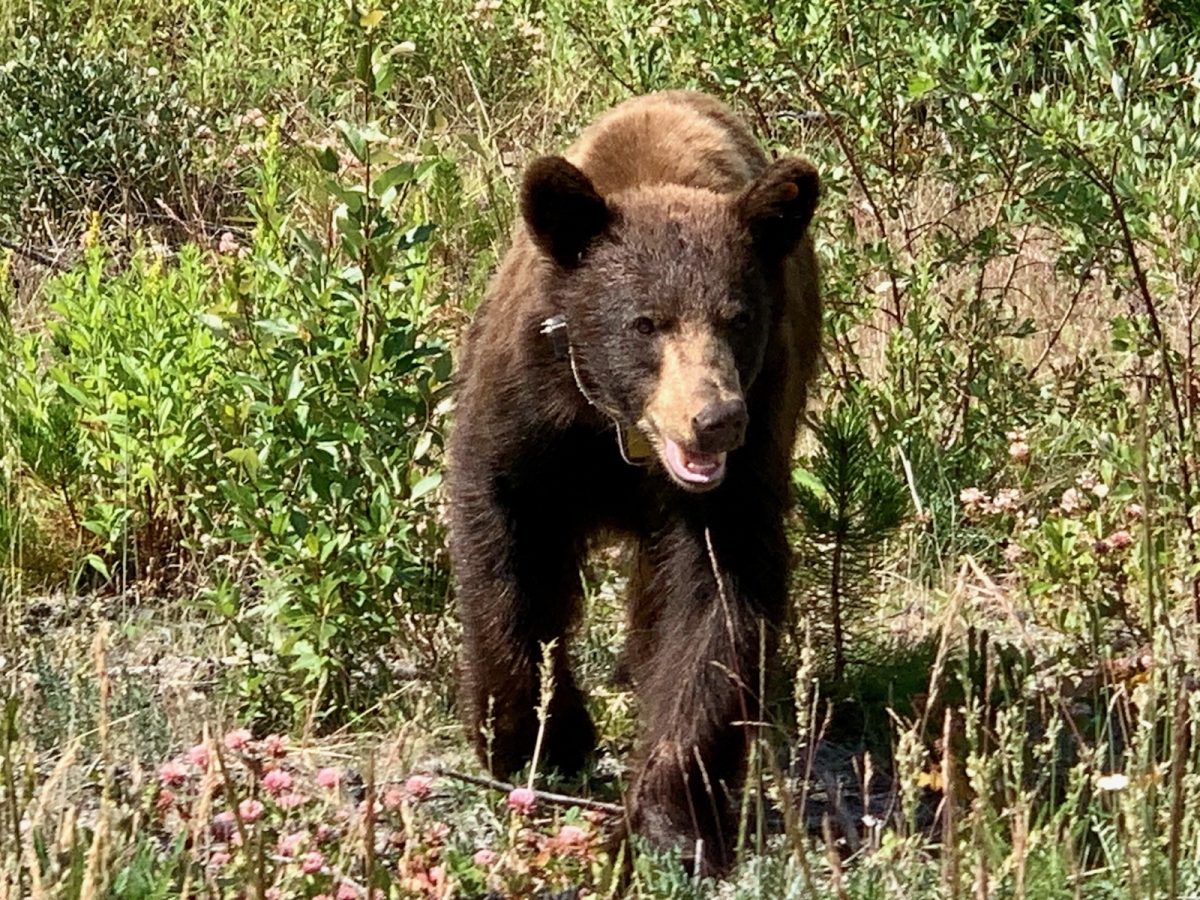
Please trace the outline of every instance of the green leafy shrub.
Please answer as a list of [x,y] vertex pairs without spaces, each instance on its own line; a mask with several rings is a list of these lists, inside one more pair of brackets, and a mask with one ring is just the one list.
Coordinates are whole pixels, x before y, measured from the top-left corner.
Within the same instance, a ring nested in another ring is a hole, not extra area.
[[[341,122],[342,155],[329,145],[317,157],[327,176],[315,201],[325,216],[325,232],[309,233],[289,225],[280,188],[278,146],[269,143],[255,199],[256,230],[253,247],[225,284],[232,313],[226,334],[232,350],[249,364],[234,376],[225,404],[224,469],[216,484],[235,515],[230,535],[262,558],[261,594],[214,593],[217,608],[233,620],[248,649],[266,646],[285,664],[287,675],[280,682],[264,682],[256,672],[243,684],[262,715],[276,715],[322,698],[328,724],[339,724],[392,683],[389,651],[402,633],[400,612],[440,612],[446,590],[443,539],[431,506],[440,478],[441,435],[434,410],[449,388],[448,350],[430,328],[431,307],[422,291],[430,225],[404,223],[403,194],[432,171],[437,160],[396,159],[378,127]],[[359,63],[365,98],[385,89],[391,74],[388,60],[367,50]]]
[[[203,560],[235,545],[258,560],[261,591],[241,606],[236,582],[212,593],[218,611],[231,617],[249,647],[269,647],[298,680],[265,681],[255,672],[251,693],[268,708],[313,697],[300,688],[326,685],[325,703],[341,716],[387,673],[382,654],[397,634],[400,609],[437,611],[444,595],[439,532],[432,515],[440,437],[432,424],[434,407],[446,390],[449,361],[444,345],[428,337],[420,283],[427,226],[403,228],[392,217],[398,191],[429,167],[402,161],[363,189],[332,184],[330,216],[340,237],[333,247],[288,226],[278,207],[277,156],[268,156],[258,207],[259,226],[252,256],[232,270],[220,295],[218,275],[189,247],[171,265],[139,253],[124,272],[110,273],[100,245],[91,247],[80,270],[63,276],[47,288],[56,315],[45,337],[27,338],[17,395],[17,433],[24,467],[61,499],[76,527],[90,533],[85,561],[102,577],[124,582],[161,573],[182,553]],[[348,141],[365,153],[360,133],[347,124]]]
[[104,578],[116,577],[120,585],[130,578],[162,575],[176,555],[181,540],[212,522],[212,512],[203,510],[213,491],[210,482],[215,441],[207,401],[229,370],[212,335],[198,317],[211,277],[196,247],[186,248],[171,265],[146,252],[135,254],[124,272],[110,273],[105,249],[95,242],[78,269],[50,282],[46,291],[54,317],[45,333],[26,336],[18,389],[17,431],[23,465],[62,500],[75,529],[90,532],[88,561]]
[[[115,268],[92,230],[84,261],[45,289],[54,315],[45,332],[25,336],[13,404],[21,466],[65,508],[77,534],[86,534],[82,558],[97,576],[120,586],[199,562],[215,577],[211,607],[232,622],[253,662],[239,686],[257,714],[276,717],[307,708],[336,723],[369,705],[387,685],[404,615],[440,611],[446,591],[442,539],[432,507],[440,479],[441,439],[435,410],[448,388],[449,355],[430,323],[434,305],[424,292],[429,224],[405,224],[405,195],[434,170],[437,161],[398,157],[376,125],[342,122],[340,151],[327,145],[316,156],[325,175],[310,201],[320,224],[294,223],[284,211],[292,200],[280,186],[282,160],[276,140],[268,141],[253,202],[256,227],[252,244],[217,269],[193,246],[168,261],[146,251],[135,254],[124,269]],[[358,64],[365,106],[390,83],[390,60],[367,49]]]
[[183,86],[122,51],[85,50],[66,32],[30,37],[20,54],[0,67],[0,224],[16,235],[27,236],[36,224],[40,231],[71,220],[87,209],[119,210],[134,216],[157,213],[159,200],[175,207],[189,186],[198,114],[185,98]]

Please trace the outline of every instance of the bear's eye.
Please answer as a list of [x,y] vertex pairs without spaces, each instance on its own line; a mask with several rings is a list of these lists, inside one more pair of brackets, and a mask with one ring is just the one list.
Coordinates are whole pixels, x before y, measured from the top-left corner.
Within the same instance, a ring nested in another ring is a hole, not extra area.
[[633,326],[636,331],[643,335],[650,335],[654,333],[656,329],[656,324],[652,319],[646,316],[640,316],[633,321]]
[[749,312],[741,311],[732,318],[729,323],[732,328],[739,331],[744,330],[750,326],[752,318]]

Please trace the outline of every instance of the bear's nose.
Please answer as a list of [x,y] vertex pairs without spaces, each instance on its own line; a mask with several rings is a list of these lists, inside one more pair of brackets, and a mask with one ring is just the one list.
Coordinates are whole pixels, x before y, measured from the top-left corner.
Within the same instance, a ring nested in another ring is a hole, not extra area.
[[743,399],[737,398],[732,400],[716,401],[708,404],[693,418],[692,423],[698,450],[704,453],[718,453],[736,449],[743,442],[748,419],[746,405]]

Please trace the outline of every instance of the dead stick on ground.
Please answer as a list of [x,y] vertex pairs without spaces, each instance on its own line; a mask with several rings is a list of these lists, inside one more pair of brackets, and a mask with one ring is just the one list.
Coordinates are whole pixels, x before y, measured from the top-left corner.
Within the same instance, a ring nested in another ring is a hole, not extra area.
[[[533,793],[536,799],[551,804],[565,806],[575,806],[621,816],[625,808],[618,804],[610,803],[534,789]],[[485,777],[472,775],[436,766],[432,773],[440,777],[445,777],[506,793],[516,789],[515,785]]]

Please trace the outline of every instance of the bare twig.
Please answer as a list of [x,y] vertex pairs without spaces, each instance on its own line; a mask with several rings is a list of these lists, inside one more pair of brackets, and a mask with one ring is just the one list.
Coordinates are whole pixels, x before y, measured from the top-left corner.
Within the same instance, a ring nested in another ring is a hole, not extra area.
[[595,42],[579,24],[571,17],[567,17],[564,24],[582,41],[592,55],[596,63],[614,80],[631,94],[636,94],[641,92],[620,75],[611,64],[610,55],[601,48],[597,46]]
[[892,258],[890,241],[891,235],[880,206],[876,201],[866,174],[857,154],[836,118],[828,110],[820,93],[813,82],[805,80],[804,86],[817,106],[817,110],[828,124],[835,139],[843,153],[880,233],[881,240],[888,244],[889,252],[884,258],[893,304],[893,310],[884,310],[899,325],[903,324],[902,290],[899,284],[899,274]]
[[1041,368],[1061,337],[1074,312],[1087,284],[1086,279],[1080,278],[1066,310],[1055,327],[1051,332],[1050,337],[1038,359],[1029,371],[1028,378],[1033,379]]
[[369,896],[375,880],[374,876],[376,867],[375,850],[375,819],[376,785],[375,756],[374,748],[369,753],[367,764],[364,847],[365,852],[364,869],[364,876]]
[[[616,804],[534,789],[533,794],[535,798],[549,804],[569,807],[574,806],[615,815],[622,815],[625,807]],[[438,766],[433,768],[433,774],[501,792],[508,793],[515,789],[516,785],[482,776],[477,776]]]
[[1170,777],[1171,798],[1170,805],[1170,825],[1168,843],[1168,862],[1169,896],[1178,896],[1181,839],[1183,830],[1185,791],[1183,779],[1188,760],[1191,731],[1189,692],[1183,676],[1185,671],[1181,665],[1177,670],[1177,693],[1173,726]]
[[68,271],[69,267],[59,259],[51,257],[37,250],[27,247],[0,236],[0,246],[9,250],[39,265],[60,272]]

